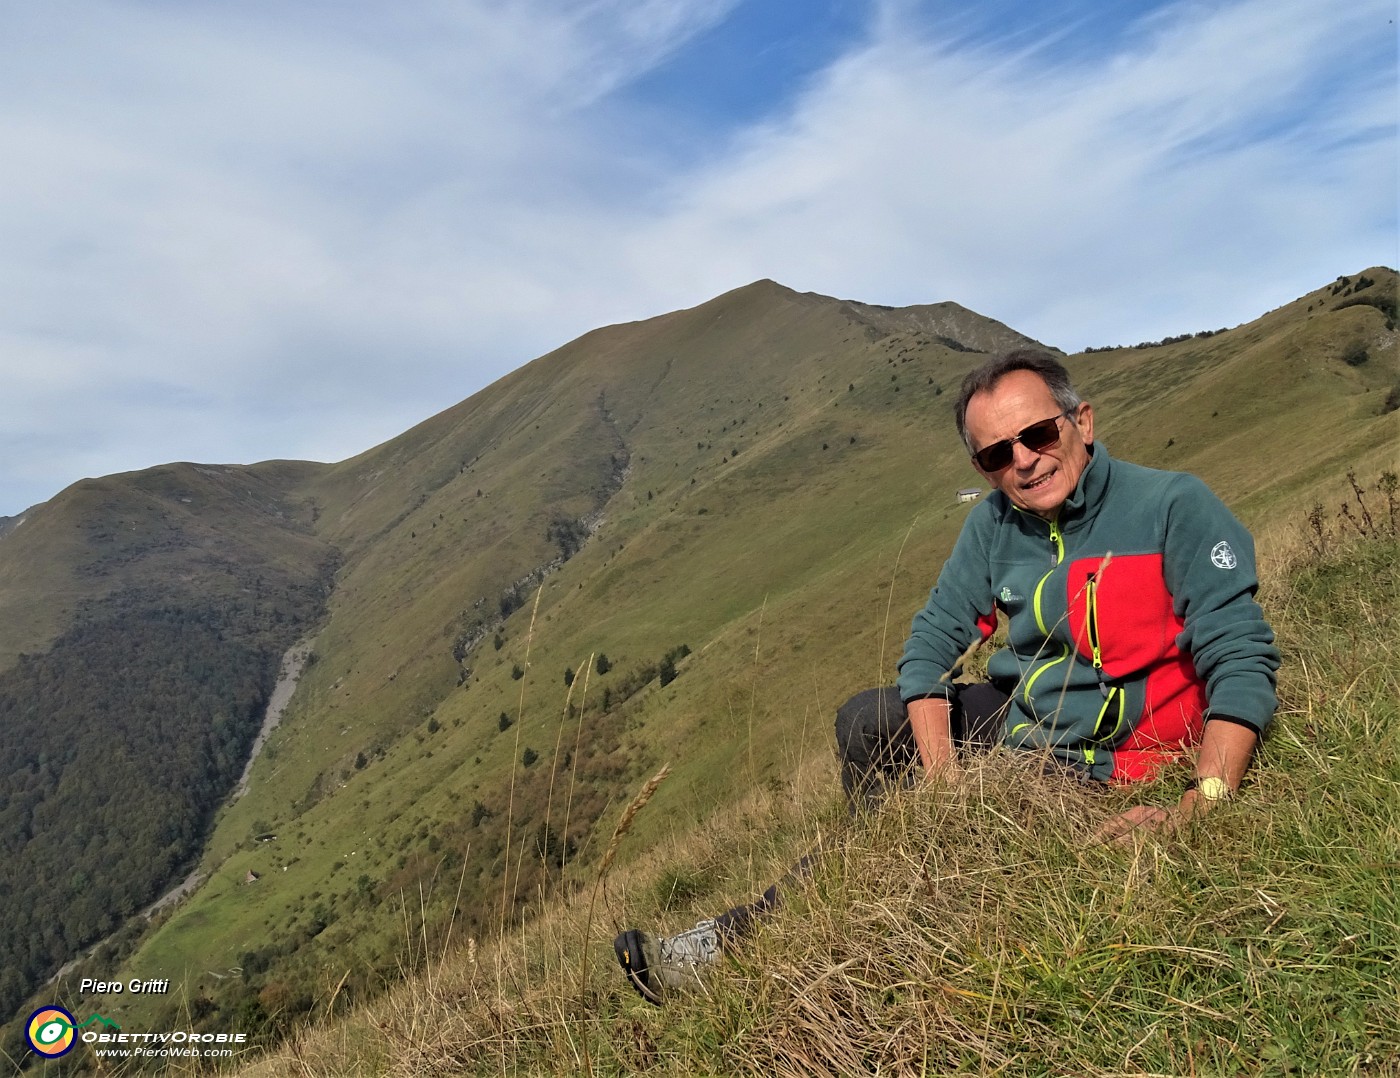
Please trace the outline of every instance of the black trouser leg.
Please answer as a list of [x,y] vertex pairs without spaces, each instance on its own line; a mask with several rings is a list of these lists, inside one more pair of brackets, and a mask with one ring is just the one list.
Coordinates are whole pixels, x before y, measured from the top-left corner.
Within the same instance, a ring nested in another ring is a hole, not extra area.
[[980,682],[974,684],[958,686],[952,715],[954,743],[965,753],[986,752],[1000,743],[1002,727],[1011,701],[1010,695],[988,682]]
[[772,885],[754,902],[734,907],[714,919],[722,941],[726,943],[746,937],[754,926],[754,921],[764,916],[779,904],[781,887],[807,874],[817,852],[813,850],[801,858],[787,873],[781,881]]
[[[837,749],[841,762],[842,785],[852,812],[877,808],[891,787],[908,786],[917,778],[920,761],[905,707],[895,686],[859,692],[838,708],[836,722]],[[999,742],[1001,723],[1010,697],[989,683],[957,686],[951,703],[950,724],[953,743],[960,753],[985,752]]]
[[862,690],[837,708],[835,729],[842,787],[851,809],[877,807],[888,788],[909,785],[916,774],[919,755],[909,724],[905,707],[894,687]]

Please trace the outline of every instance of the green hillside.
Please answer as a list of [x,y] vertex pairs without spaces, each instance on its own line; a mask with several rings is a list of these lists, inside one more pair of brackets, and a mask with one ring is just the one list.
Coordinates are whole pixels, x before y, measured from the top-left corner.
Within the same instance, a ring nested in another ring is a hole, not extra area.
[[[975,480],[948,416],[962,374],[987,353],[1026,342],[1010,329],[951,304],[893,310],[796,292],[765,280],[674,315],[590,332],[388,443],[341,464],[209,469],[183,465],[78,485],[0,536],[0,657],[44,650],[114,597],[203,574],[188,589],[225,611],[254,572],[287,597],[338,564],[330,592],[285,617],[278,647],[307,632],[314,652],[282,723],[254,768],[250,793],[219,811],[199,865],[204,885],[139,939],[131,935],[66,977],[50,996],[136,1024],[176,1021],[273,1037],[313,1010],[323,1016],[374,994],[425,958],[406,938],[488,934],[590,878],[620,806],[665,762],[674,770],[628,838],[632,850],[684,841],[721,807],[830,756],[829,716],[847,693],[890,678],[893,657],[963,519],[953,493]],[[1098,412],[1098,434],[1121,458],[1198,473],[1261,533],[1315,500],[1340,501],[1348,469],[1367,476],[1395,466],[1399,405],[1393,271],[1376,269],[1321,289],[1241,327],[1164,344],[1070,356],[1066,362]],[[173,979],[170,997],[77,998],[83,973]]]
[[13,665],[19,654],[44,652],[64,629],[91,616],[86,607],[129,590],[166,589],[172,582],[194,585],[213,600],[241,593],[250,574],[265,566],[274,573],[301,573],[327,555],[328,546],[313,536],[290,492],[324,466],[298,462],[270,462],[250,467],[173,464],[143,471],[81,481],[0,528],[0,671]]

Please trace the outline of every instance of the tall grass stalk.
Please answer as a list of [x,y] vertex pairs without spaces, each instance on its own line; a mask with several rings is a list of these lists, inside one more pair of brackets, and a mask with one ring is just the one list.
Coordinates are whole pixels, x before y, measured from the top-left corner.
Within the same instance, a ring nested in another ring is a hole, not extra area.
[[[584,926],[582,954],[579,977],[579,993],[580,1005],[585,1008],[591,933],[599,892],[620,847],[621,841],[631,828],[638,814],[652,798],[670,772],[670,765],[666,764],[646,783],[622,814],[612,836],[596,875]],[[588,1038],[583,1041],[584,1057],[588,1074],[593,1074],[592,1060]]]
[[886,651],[889,627],[892,611],[899,568],[905,547],[917,524],[920,514],[916,514],[905,533],[897,552],[891,573],[889,586],[887,590],[887,601],[882,626],[875,673],[872,685],[883,685],[888,676],[889,668],[886,663]]
[[[526,676],[521,676],[520,687],[513,743],[503,861],[502,888],[498,934],[503,937],[506,929],[508,911],[515,897],[510,868],[510,861],[518,770],[520,766],[520,740],[523,723]],[[537,588],[528,629],[524,662],[524,671],[528,675],[529,659],[538,608],[543,589],[543,580]],[[518,871],[514,878],[518,883]]]
[[757,783],[758,779],[754,756],[754,731],[753,724],[760,672],[759,661],[764,617],[769,596],[765,593],[759,612],[754,648],[749,705],[746,717],[747,731],[746,739],[748,760],[749,780],[751,785]]
[[[577,718],[574,747],[572,753],[569,781],[569,787],[566,801],[562,833],[565,844],[568,840],[568,832],[577,778],[579,755],[581,751],[583,722],[587,707],[587,695],[590,676],[596,653],[590,653],[585,669],[583,690]],[[566,852],[561,852],[560,869],[564,868]]]
[[[556,739],[550,769],[541,840],[540,857],[541,863],[547,872],[551,866],[549,847],[550,840],[553,835],[553,802],[565,727],[569,716],[575,681],[571,680],[568,686],[556,731]],[[567,859],[567,826],[568,806],[566,805],[564,830],[560,839],[560,868],[562,869]],[[576,767],[576,762],[571,758],[571,764]],[[583,716],[580,711],[580,723]]]

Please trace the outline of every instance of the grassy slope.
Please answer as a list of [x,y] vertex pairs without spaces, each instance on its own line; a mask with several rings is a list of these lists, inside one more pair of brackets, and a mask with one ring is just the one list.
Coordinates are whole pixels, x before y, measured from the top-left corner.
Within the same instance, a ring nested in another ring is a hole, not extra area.
[[20,652],[41,652],[93,603],[132,589],[147,590],[177,584],[193,585],[215,599],[242,586],[242,573],[260,566],[295,574],[312,573],[328,552],[288,502],[289,491],[321,467],[301,462],[269,462],[251,468],[174,464],[148,470],[81,481],[23,515],[23,523],[0,534],[0,669],[8,668]]
[[[280,733],[254,775],[254,793],[226,812],[205,861],[214,881],[172,917],[132,962],[135,973],[190,978],[189,995],[217,986],[201,971],[225,968],[286,925],[305,923],[312,902],[338,902],[342,919],[330,932],[344,966],[374,965],[402,947],[382,911],[415,886],[414,860],[432,837],[463,849],[474,894],[500,893],[500,863],[477,858],[507,814],[511,773],[520,771],[519,820],[543,820],[544,774],[579,734],[597,757],[585,822],[667,759],[676,769],[634,829],[635,848],[687,838],[717,804],[828,751],[828,715],[845,693],[880,679],[962,518],[950,495],[970,477],[946,418],[951,391],[976,356],[952,350],[880,309],[834,303],[761,282],[694,310],[585,336],[383,447],[318,474],[300,487],[320,534],[348,552],[313,664]],[[1332,490],[1350,463],[1367,469],[1395,444],[1396,416],[1376,417],[1394,340],[1360,370],[1336,358],[1351,336],[1386,339],[1381,312],[1365,307],[1330,313],[1325,290],[1230,333],[1162,348],[1077,356],[1070,363],[1100,409],[1101,433],[1119,456],[1197,471],[1256,525],[1282,507]],[[531,604],[505,622],[500,653],[486,640],[465,661],[473,676],[463,688],[451,645],[512,581],[553,554],[544,533],[552,512],[581,517],[609,493],[612,458],[630,465],[596,536],[545,583],[530,632]],[[630,667],[684,641],[694,650],[670,687],[651,686],[609,717],[589,715],[583,728],[559,722],[566,698],[561,675],[601,648],[614,659],[616,673],[589,681],[590,700]],[[498,814],[480,829],[465,827],[463,814],[478,799]],[[765,874],[763,864],[729,878],[732,898]],[[369,877],[376,902],[356,907],[351,895],[360,872]],[[595,855],[607,831],[589,833],[573,818],[579,841]],[[255,823],[279,832],[276,844],[249,844]],[[543,754],[528,774],[516,767],[523,746]],[[1280,414],[1315,416],[1279,437]],[[239,884],[249,866],[264,872],[264,887]],[[496,728],[501,711],[521,720],[504,734]]]
[[[1088,845],[1095,827],[1131,799],[1170,800],[1182,780],[1094,799],[1042,779],[1006,757],[979,761],[958,786],[927,789],[899,799],[873,820],[850,828],[840,823],[828,766],[813,761],[782,784],[759,786],[674,842],[563,902],[544,904],[537,920],[496,947],[407,938],[404,953],[428,956],[423,974],[340,1022],[319,1026],[248,1074],[704,1074],[805,1075],[825,1073],[1394,1075],[1400,1068],[1400,999],[1392,976],[1400,933],[1392,857],[1400,837],[1400,685],[1395,678],[1400,590],[1394,516],[1374,489],[1368,497],[1378,525],[1365,540],[1332,516],[1323,553],[1306,550],[1305,530],[1264,544],[1270,575],[1264,592],[1284,655],[1279,722],[1242,796],[1176,835],[1146,837],[1127,848]],[[786,904],[745,948],[660,1012],[641,1002],[620,981],[605,942],[622,922],[685,924],[753,875],[767,879],[820,832],[827,850],[807,882],[788,888]],[[658,811],[655,798],[641,804],[637,824]],[[644,845],[633,831],[623,848]]]

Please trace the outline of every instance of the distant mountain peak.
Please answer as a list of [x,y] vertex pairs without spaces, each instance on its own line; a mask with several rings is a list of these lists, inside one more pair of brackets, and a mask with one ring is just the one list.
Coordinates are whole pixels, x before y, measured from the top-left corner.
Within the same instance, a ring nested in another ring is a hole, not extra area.
[[920,334],[955,350],[991,354],[1022,348],[1038,348],[1061,354],[1061,350],[1017,332],[1001,322],[951,301],[945,301],[900,307],[840,298],[813,291],[802,292],[769,278],[762,278],[721,294],[694,309],[703,310],[740,304],[770,301],[830,306],[882,334]]

